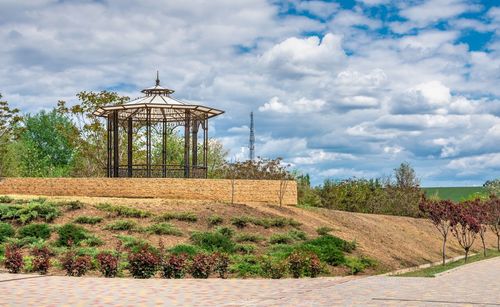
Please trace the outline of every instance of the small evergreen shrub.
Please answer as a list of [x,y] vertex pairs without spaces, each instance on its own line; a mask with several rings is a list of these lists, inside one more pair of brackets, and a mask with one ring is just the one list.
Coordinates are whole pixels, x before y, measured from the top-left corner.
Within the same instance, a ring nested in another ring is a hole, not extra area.
[[15,229],[8,223],[0,222],[0,243],[5,241],[7,238],[12,237],[15,235]]
[[91,257],[88,255],[83,255],[77,256],[74,251],[68,251],[61,260],[61,264],[65,271],[68,276],[75,276],[79,277],[85,275],[87,271],[88,271],[92,268]]
[[83,227],[73,224],[69,223],[60,227],[57,232],[59,236],[57,242],[58,245],[63,246],[79,245],[80,242],[87,238],[87,231]]
[[0,203],[3,204],[13,203],[14,201],[14,199],[8,196],[0,196]]
[[94,235],[87,235],[85,239],[79,242],[83,246],[89,247],[93,247],[100,246],[104,244],[103,240],[102,240],[98,237]]
[[217,232],[229,238],[232,238],[234,234],[234,229],[233,229],[229,227],[217,227],[216,232]]
[[103,219],[102,217],[94,216],[78,216],[74,221],[74,223],[82,224],[86,224],[93,225],[100,223],[104,220]]
[[181,244],[177,245],[168,250],[169,253],[176,255],[180,255],[185,254],[191,256],[192,256],[200,252],[200,249],[197,247],[192,245],[186,244]]
[[53,205],[48,203],[44,203],[37,201],[32,201],[26,204],[6,204],[0,205],[0,220],[10,220],[18,222],[22,224],[27,224],[31,222],[36,219],[39,220],[43,220],[47,222],[53,221],[56,217],[60,215],[60,210]]
[[252,242],[256,243],[262,241],[264,238],[261,236],[257,234],[249,233],[241,233],[237,235],[236,236],[234,239],[236,242]]
[[117,216],[133,218],[146,218],[152,216],[152,213],[134,208],[127,207],[121,206],[117,206],[106,203],[102,203],[95,206],[98,210],[104,211],[113,214]]
[[371,259],[363,257],[360,258],[356,257],[347,257],[345,263],[346,267],[350,269],[352,275],[354,275],[360,272],[361,272],[367,268],[374,265],[375,263],[376,262]]
[[188,222],[195,222],[198,220],[197,215],[191,212],[168,212],[161,215],[154,219],[158,222],[167,222],[171,220],[185,221]]
[[18,232],[19,237],[23,238],[27,237],[40,238],[45,240],[49,238],[51,234],[51,228],[48,224],[42,223],[44,224],[31,224],[21,227]]
[[307,241],[300,246],[300,249],[310,251],[316,254],[321,260],[326,262],[331,265],[337,265],[345,263],[345,257],[343,252],[348,252],[352,251],[355,247],[355,243],[348,242],[337,237],[330,235],[321,236],[312,240]]
[[99,270],[104,277],[111,278],[115,277],[118,273],[119,256],[114,254],[110,252],[100,252],[96,257],[96,258],[98,265]]
[[213,258],[209,255],[201,253],[194,256],[191,263],[190,272],[193,278],[204,279],[208,278],[209,277],[213,267]]
[[243,277],[261,276],[262,274],[261,262],[258,258],[253,255],[236,255],[232,257],[232,263],[230,266],[229,271],[237,275],[237,277]]
[[147,232],[159,235],[167,235],[178,236],[182,236],[182,232],[177,228],[169,223],[165,222],[154,224],[153,224],[146,227],[145,229]]
[[304,231],[293,229],[288,232],[288,235],[294,239],[292,240],[299,241],[303,241],[307,240],[307,235]]
[[181,254],[177,255],[173,254],[165,257],[162,263],[162,277],[167,278],[172,278],[179,279],[184,277],[186,273],[187,269],[187,254]]
[[255,245],[249,244],[236,244],[235,247],[235,251],[242,254],[250,254],[254,253],[255,249]]
[[67,210],[69,211],[73,211],[85,208],[85,204],[82,202],[78,200],[73,200],[75,201],[69,201],[57,202],[56,205],[63,207]]
[[294,238],[288,234],[286,233],[277,233],[279,234],[274,234],[270,236],[269,243],[272,244],[290,244],[294,242]]
[[23,267],[24,264],[22,255],[21,250],[18,246],[11,244],[10,244],[5,247],[5,257],[4,264],[5,268],[10,272],[8,273],[19,273]]
[[147,245],[143,245],[137,252],[131,251],[128,256],[129,270],[133,277],[136,278],[145,279],[154,276],[161,262],[161,260],[158,254],[152,247]]
[[138,252],[142,247],[143,246],[148,244],[146,240],[132,236],[126,235],[117,235],[116,237],[118,238],[123,245],[124,248],[127,249]]
[[240,229],[244,228],[248,225],[249,221],[249,220],[247,217],[243,216],[239,217],[233,217],[231,220],[232,225],[233,225]]
[[220,278],[225,279],[227,278],[229,265],[230,264],[230,260],[228,255],[223,253],[217,253],[219,252],[212,254],[212,258],[213,268],[214,272],[217,273]]
[[221,216],[217,215],[212,215],[208,217],[208,225],[211,226],[215,226],[219,225],[223,223],[223,218]]
[[333,231],[333,228],[325,226],[321,227],[318,227],[316,230],[317,234],[321,236],[329,235],[330,232]]
[[30,251],[32,258],[33,256],[32,263],[32,270],[39,273],[43,275],[45,275],[50,267],[50,260],[53,254],[47,247],[35,247]]
[[233,241],[228,237],[218,232],[196,232],[191,235],[190,240],[197,246],[207,251],[213,252],[218,251],[229,253],[234,252],[235,245]]
[[117,220],[116,222],[110,223],[103,228],[107,230],[118,231],[131,231],[136,230],[138,226],[136,222],[129,220]]

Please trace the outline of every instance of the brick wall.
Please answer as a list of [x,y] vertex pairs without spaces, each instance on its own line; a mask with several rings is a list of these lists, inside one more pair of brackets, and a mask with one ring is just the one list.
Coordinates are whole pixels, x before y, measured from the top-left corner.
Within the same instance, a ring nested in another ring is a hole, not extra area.
[[[157,198],[196,200],[208,200],[224,202],[231,202],[232,180],[214,179],[182,179],[160,178],[0,178],[0,195],[9,194],[58,196],[119,197]],[[280,181],[268,180],[234,180],[234,194],[235,202],[278,203],[278,195],[280,187]],[[289,181],[284,196],[283,203],[289,205],[297,205],[297,187],[295,181]]]

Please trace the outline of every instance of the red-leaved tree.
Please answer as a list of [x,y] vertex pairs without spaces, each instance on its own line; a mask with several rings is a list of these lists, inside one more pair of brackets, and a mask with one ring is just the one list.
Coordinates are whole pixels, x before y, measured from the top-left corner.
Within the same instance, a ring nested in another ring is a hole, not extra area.
[[455,204],[452,206],[451,225],[451,232],[456,238],[460,246],[464,249],[465,253],[465,262],[467,262],[469,252],[471,247],[476,239],[477,235],[480,231],[481,225],[480,221],[476,217],[474,210],[470,202],[467,201],[459,204]]
[[442,237],[443,242],[442,247],[442,264],[445,265],[446,257],[446,246],[448,235],[452,225],[451,223],[452,219],[453,209],[454,203],[448,200],[435,201],[424,199],[420,202],[419,207],[421,211],[425,216],[429,218],[434,225],[438,230]]
[[487,223],[492,231],[497,237],[497,250],[500,251],[500,198],[495,196],[492,196],[487,202],[487,206],[488,214]]
[[487,230],[487,226],[489,217],[489,208],[488,203],[484,202],[481,199],[477,198],[474,200],[465,202],[470,208],[472,213],[476,219],[479,226],[479,233],[481,240],[483,248],[483,253],[485,257],[486,255],[485,234]]

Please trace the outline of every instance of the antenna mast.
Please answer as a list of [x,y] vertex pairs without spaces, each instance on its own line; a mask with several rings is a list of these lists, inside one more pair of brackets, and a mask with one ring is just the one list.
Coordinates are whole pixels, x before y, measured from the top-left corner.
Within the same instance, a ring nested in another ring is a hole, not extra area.
[[253,161],[255,157],[255,142],[254,125],[253,112],[251,112],[250,115],[250,129],[249,148],[249,157],[250,161]]

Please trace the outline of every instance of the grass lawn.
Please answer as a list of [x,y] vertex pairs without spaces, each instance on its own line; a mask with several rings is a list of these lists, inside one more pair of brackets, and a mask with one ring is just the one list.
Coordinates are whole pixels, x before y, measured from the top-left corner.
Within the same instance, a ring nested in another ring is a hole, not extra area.
[[437,195],[441,199],[447,199],[455,201],[459,201],[470,196],[471,195],[477,193],[486,193],[485,187],[429,187],[427,188],[422,188],[425,192],[428,197]]
[[[464,260],[462,259],[457,261],[447,263],[445,266],[439,265],[419,270],[398,275],[394,276],[407,277],[434,277],[436,274],[447,271],[465,264]],[[493,250],[489,249],[485,258],[482,251],[475,255],[468,258],[467,264],[475,262],[500,256],[500,252]]]

